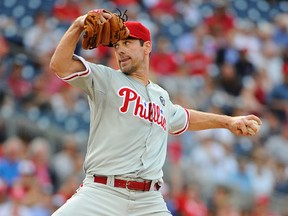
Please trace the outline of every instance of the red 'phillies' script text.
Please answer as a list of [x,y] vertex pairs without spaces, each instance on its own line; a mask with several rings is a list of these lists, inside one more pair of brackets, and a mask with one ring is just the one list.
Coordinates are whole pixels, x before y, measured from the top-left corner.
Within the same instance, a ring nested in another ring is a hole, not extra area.
[[123,97],[123,102],[121,107],[119,108],[120,112],[125,113],[128,111],[130,105],[133,106],[131,102],[134,102],[134,108],[133,113],[134,115],[146,120],[153,122],[160,126],[166,131],[166,119],[162,112],[163,112],[160,107],[156,104],[152,102],[141,102],[141,96],[135,91],[127,87],[126,87],[119,89],[118,93],[120,97]]

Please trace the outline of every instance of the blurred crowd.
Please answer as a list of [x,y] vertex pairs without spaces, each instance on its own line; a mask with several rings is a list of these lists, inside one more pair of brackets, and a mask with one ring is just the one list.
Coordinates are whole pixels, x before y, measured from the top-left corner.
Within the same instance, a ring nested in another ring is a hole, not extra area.
[[[173,216],[288,216],[288,51],[288,1],[258,0],[119,0],[110,1],[98,0],[2,0],[0,5],[0,187],[0,216],[48,216],[68,199],[76,191],[84,177],[82,166],[89,127],[89,107],[84,94],[76,88],[72,88],[49,71],[50,58],[61,37],[76,17],[96,8],[105,8],[114,12],[127,10],[128,20],[137,20],[143,22],[151,30],[153,47],[151,58],[151,80],[156,82],[168,91],[173,102],[194,109],[229,115],[257,114],[263,121],[259,134],[250,138],[237,137],[222,129],[188,132],[181,135],[169,137],[167,158],[164,170],[165,185],[160,189]],[[90,50],[81,50],[81,39],[75,52],[90,61],[117,68],[112,49],[106,47]],[[56,135],[58,139],[51,139],[51,134]]]

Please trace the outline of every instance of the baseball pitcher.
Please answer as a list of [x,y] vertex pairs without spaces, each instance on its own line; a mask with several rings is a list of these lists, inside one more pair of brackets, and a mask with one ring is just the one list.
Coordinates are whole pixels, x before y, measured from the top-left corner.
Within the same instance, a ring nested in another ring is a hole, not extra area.
[[[171,101],[167,92],[156,84],[149,80],[149,57],[152,50],[152,45],[150,31],[138,21],[127,21],[123,15],[117,15],[102,9],[90,12],[76,19],[61,39],[51,59],[50,68],[60,78],[71,85],[81,89],[86,93],[90,108],[90,130],[86,155],[83,167],[86,174],[83,184],[68,201],[55,212],[53,216],[158,216],[166,216],[171,215],[159,190],[163,181],[163,174],[162,169],[166,156],[168,134],[178,135],[188,130],[201,130],[215,128],[226,128],[236,135],[248,136],[257,132],[261,121],[258,117],[253,115],[233,117],[202,112],[184,108],[175,104]],[[80,56],[75,55],[74,51],[81,36],[83,49],[93,49],[101,45],[108,46],[114,49],[119,71],[106,66],[89,62]]]

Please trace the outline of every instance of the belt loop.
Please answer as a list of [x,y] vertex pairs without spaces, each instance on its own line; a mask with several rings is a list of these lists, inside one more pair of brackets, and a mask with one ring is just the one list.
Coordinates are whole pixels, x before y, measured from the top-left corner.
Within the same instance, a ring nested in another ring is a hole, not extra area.
[[158,192],[159,190],[164,183],[163,179],[161,177],[160,179],[152,180],[150,188],[150,191],[154,191],[156,189]]
[[114,175],[110,175],[112,176],[107,176],[107,185],[109,185],[113,187],[114,187],[115,177]]
[[154,185],[155,187],[155,183],[156,185],[158,181],[156,178],[156,180],[152,180],[151,183],[149,191],[154,191],[155,190]]

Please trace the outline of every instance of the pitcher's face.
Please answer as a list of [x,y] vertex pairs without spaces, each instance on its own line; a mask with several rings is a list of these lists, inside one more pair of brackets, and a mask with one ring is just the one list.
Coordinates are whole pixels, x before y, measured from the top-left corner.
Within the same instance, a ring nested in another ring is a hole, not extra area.
[[136,72],[144,66],[146,52],[147,54],[145,43],[144,43],[143,47],[138,39],[125,39],[127,40],[122,40],[115,44],[114,46],[116,58],[119,67],[123,73],[127,74],[131,74]]

